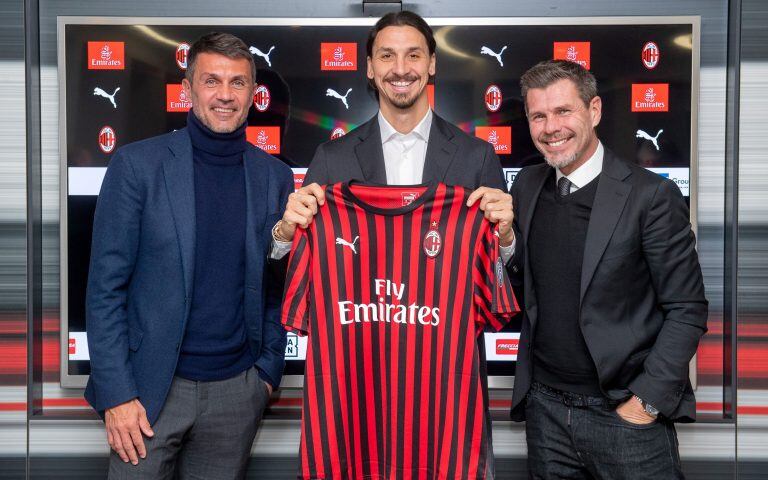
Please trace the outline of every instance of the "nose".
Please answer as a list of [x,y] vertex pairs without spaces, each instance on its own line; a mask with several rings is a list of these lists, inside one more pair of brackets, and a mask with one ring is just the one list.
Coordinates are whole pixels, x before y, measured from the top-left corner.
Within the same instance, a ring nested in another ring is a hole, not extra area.
[[406,61],[405,56],[398,55],[395,62],[393,69],[393,73],[402,76],[409,72],[409,68]]
[[558,132],[561,128],[561,123],[557,116],[552,116],[548,115],[545,120],[544,125],[544,133],[548,134],[552,134]]
[[227,102],[232,101],[234,97],[234,93],[233,89],[230,85],[223,81],[219,86],[216,93],[217,95],[217,99],[221,101]]

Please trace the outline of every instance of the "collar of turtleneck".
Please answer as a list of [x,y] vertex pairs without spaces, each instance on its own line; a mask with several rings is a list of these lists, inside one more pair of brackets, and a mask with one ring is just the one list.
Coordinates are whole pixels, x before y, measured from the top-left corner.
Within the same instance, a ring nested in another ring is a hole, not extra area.
[[187,126],[195,156],[206,163],[225,164],[236,164],[242,160],[242,154],[246,149],[247,145],[246,136],[246,122],[231,133],[216,133],[203,124],[191,109],[188,115]]

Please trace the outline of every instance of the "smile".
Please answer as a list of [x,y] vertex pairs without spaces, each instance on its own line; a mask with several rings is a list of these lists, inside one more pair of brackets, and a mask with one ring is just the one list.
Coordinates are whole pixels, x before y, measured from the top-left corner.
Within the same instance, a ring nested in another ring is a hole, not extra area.
[[547,142],[545,141],[541,142],[543,143],[550,147],[559,147],[563,145],[568,141],[570,140],[570,137],[569,137],[561,139]]

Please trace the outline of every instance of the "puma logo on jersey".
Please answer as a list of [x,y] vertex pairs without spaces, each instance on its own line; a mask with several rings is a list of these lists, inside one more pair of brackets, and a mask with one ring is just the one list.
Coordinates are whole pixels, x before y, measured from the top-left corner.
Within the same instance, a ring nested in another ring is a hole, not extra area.
[[354,254],[357,254],[356,248],[356,244],[359,239],[359,236],[356,236],[354,240],[351,243],[339,237],[336,238],[336,244],[339,245],[345,246],[349,248],[353,251]]

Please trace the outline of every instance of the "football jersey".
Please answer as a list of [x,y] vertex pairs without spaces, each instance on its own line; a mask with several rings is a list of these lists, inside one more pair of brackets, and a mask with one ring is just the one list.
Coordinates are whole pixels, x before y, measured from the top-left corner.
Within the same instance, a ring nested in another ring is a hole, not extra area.
[[424,186],[379,186],[339,183],[325,187],[326,199],[307,230],[297,229],[290,257],[281,318],[287,329],[308,336],[304,385],[299,474],[300,478],[451,478],[485,478],[492,468],[492,455],[484,409],[477,338],[485,328],[499,330],[518,309],[500,254],[497,234],[476,203],[470,209],[466,206],[469,190],[437,183]]

